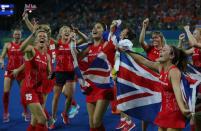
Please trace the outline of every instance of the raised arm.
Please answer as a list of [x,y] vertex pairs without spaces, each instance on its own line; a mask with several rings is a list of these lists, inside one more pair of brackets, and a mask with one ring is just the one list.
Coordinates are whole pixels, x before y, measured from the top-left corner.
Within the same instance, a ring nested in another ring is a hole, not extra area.
[[179,39],[178,46],[177,47],[182,49],[183,47],[183,43],[185,39],[185,34],[183,33],[179,35]]
[[80,38],[77,42],[76,44],[79,45],[88,41],[88,37],[77,28],[76,28],[72,25],[71,24],[71,28]]
[[[24,20],[26,25],[31,32],[35,31],[34,30],[34,26],[38,24],[36,23],[38,22],[34,21],[34,25],[31,23],[28,17],[28,13],[25,11],[22,16],[23,16],[23,20]],[[53,38],[51,37],[49,38],[53,40],[56,45],[57,43],[57,41]]]
[[149,60],[138,54],[132,53],[129,52],[129,54],[136,62],[145,66],[157,72],[159,72],[160,64],[161,63],[155,62],[153,62]]
[[[24,20],[26,25],[31,32],[32,32],[34,31],[34,27],[30,21],[28,17],[28,15],[27,11],[24,11],[23,15],[21,16],[23,16],[23,20]],[[36,24],[36,23],[35,22],[35,24]]]
[[[20,46],[20,51],[25,52],[27,51],[27,49],[26,49],[28,46],[31,43],[32,40],[34,40],[32,39],[34,35],[34,32],[33,33],[31,33],[31,35],[27,39],[24,40],[23,43],[21,44],[21,46]],[[29,49],[28,50],[29,50]]]
[[189,39],[189,45],[193,47],[194,46],[196,45],[197,41],[193,35],[190,31],[190,28],[187,24],[185,27],[184,25],[184,30],[186,31],[188,39]]
[[176,68],[171,70],[170,70],[169,74],[169,78],[171,82],[173,89],[176,99],[176,100],[181,111],[184,116],[186,116],[190,113],[189,109],[188,109],[186,104],[185,104],[183,99],[182,96],[181,87],[180,89],[181,81],[181,72],[177,69]]
[[[178,48],[181,48],[182,50],[183,46],[183,42],[185,38],[185,34],[183,33],[179,35],[179,39]],[[193,47],[189,49],[183,49],[186,55],[190,56],[191,55],[192,55],[194,51],[194,47]]]
[[143,22],[142,27],[141,34],[140,32],[139,42],[144,50],[147,51],[149,49],[149,45],[145,42],[145,38],[146,28],[147,28],[149,23],[149,19],[147,17]]
[[194,47],[191,48],[186,50],[184,50],[185,54],[189,56],[192,55],[193,55],[194,51]]
[[121,25],[121,20],[113,20],[110,26],[110,32],[114,33],[115,32],[117,27]]

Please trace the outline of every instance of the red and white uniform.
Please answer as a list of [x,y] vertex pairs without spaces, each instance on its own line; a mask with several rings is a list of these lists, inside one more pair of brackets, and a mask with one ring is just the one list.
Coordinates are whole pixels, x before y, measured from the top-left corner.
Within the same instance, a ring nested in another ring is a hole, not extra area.
[[[51,39],[49,44],[50,44],[47,48],[47,53],[50,57],[51,63],[51,69],[53,72],[53,64],[55,60],[56,54],[54,41]],[[46,76],[43,81],[43,85],[44,85],[42,89],[42,93],[43,93],[47,94],[51,92],[54,86],[55,80],[53,79],[54,80],[49,80]]]
[[[193,65],[197,67],[201,70],[201,49],[198,48],[194,48],[194,51],[192,56],[193,64]],[[196,97],[198,97],[196,105],[196,111],[201,111],[201,98],[200,100],[201,96],[201,84],[198,89],[198,96]]]
[[[173,89],[172,85],[168,78],[169,71],[174,68],[178,68],[175,66],[171,66],[167,72],[164,72],[164,68],[160,73],[160,78],[159,78],[162,82],[161,81],[162,95],[162,103],[161,110],[158,114],[155,120],[155,124],[159,126],[159,127],[166,128],[185,128],[185,124],[186,122],[185,118],[180,110],[177,102],[176,99]],[[176,88],[178,88],[177,86]]]
[[67,72],[74,71],[73,61],[73,57],[72,57],[70,49],[70,45],[69,43],[65,43],[65,44],[60,41],[62,40],[59,40],[58,43],[56,51],[56,72],[62,72],[69,71]]
[[[23,55],[24,54],[20,51],[20,47],[21,43],[17,44],[13,42],[12,43],[11,41],[10,46],[7,52],[8,60],[8,62],[6,70],[4,76],[6,77],[10,77],[8,78],[14,79],[14,76],[12,74],[12,70],[19,68],[24,62]],[[22,71],[16,78],[16,80],[22,80],[24,78],[24,74]]]
[[151,45],[149,50],[145,53],[147,53],[147,58],[148,58],[152,61],[156,61],[156,59],[158,59],[160,55],[160,53],[159,49],[158,49],[155,47]]
[[193,65],[197,67],[201,68],[201,49],[197,48],[195,48],[193,54],[192,58],[193,62]]
[[22,102],[23,104],[38,103],[43,103],[43,99],[41,93],[41,88],[43,80],[47,77],[47,58],[46,54],[41,54],[36,48],[35,50],[36,54],[35,55],[31,60],[27,61],[25,61],[25,78],[22,87],[21,92],[21,96]]
[[[106,46],[107,47],[103,47],[104,43],[99,44],[101,45],[95,46],[93,45],[95,44],[93,44],[89,46],[88,59],[89,65],[90,65],[101,51],[103,51],[107,56],[107,58],[112,67],[114,66],[114,64],[115,50],[116,52],[115,47],[112,42],[111,40]],[[90,84],[92,87],[93,88],[91,93],[90,94],[86,96],[86,100],[88,103],[95,102],[98,100],[102,99],[105,100],[103,99],[109,100],[113,100],[114,98],[114,89],[112,88],[105,89],[96,87],[96,85],[90,81],[87,80]]]
[[50,42],[49,45],[47,49],[47,53],[48,53],[51,59],[51,63],[52,69],[53,71],[53,64],[55,60],[56,56],[56,50],[54,41],[51,39],[50,38]]

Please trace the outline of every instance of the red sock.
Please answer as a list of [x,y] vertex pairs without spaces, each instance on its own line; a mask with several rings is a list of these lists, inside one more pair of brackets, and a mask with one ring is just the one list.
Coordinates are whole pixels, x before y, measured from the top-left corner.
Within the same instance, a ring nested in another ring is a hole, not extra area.
[[72,99],[71,105],[76,106],[77,104],[75,100],[76,99]]
[[3,97],[3,103],[4,109],[4,113],[8,113],[8,109],[9,99],[9,92],[4,92]]
[[95,128],[90,128],[90,131],[105,131],[105,128],[103,124],[100,125],[102,126]]
[[195,131],[195,124],[191,125],[190,124],[191,130],[191,131]]
[[22,104],[24,110],[24,114],[25,113],[29,112],[27,110],[27,106],[24,104]]
[[35,126],[34,126],[30,124],[27,129],[27,131],[35,131]]
[[46,125],[44,124],[37,124],[35,130],[36,131],[48,131],[48,129]]
[[45,107],[44,111],[47,118],[48,121],[50,118],[50,116],[46,108]]
[[96,128],[90,128],[90,131],[97,131]]
[[101,124],[101,126],[97,128],[98,130],[99,131],[105,131],[105,128],[103,124]]

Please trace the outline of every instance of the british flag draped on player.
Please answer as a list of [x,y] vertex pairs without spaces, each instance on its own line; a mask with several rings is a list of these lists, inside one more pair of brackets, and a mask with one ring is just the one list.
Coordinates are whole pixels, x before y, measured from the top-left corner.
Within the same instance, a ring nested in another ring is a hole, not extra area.
[[[114,84],[110,74],[111,70],[111,67],[109,61],[111,61],[110,58],[113,58],[114,53],[112,52],[107,51],[107,49],[112,48],[116,49],[115,48],[115,42],[112,40],[110,40],[103,45],[103,47],[102,51],[98,54],[94,61],[93,61],[89,66],[87,57],[83,58],[82,60],[78,62],[76,56],[74,45],[75,45],[72,41],[71,44],[71,52],[74,59],[74,64],[75,72],[76,74],[81,87],[81,91],[85,94],[90,90],[90,84],[92,84],[92,83],[96,85],[96,87],[105,89],[106,88],[111,88],[115,85]],[[82,50],[87,47],[91,45],[90,44],[86,44],[76,48],[79,50],[80,49]],[[117,38],[113,38],[114,40]]]
[[[120,59],[119,72],[117,78],[118,95],[117,96],[118,104],[118,108],[126,113],[131,116],[133,116],[142,120],[149,121],[154,121],[155,118],[160,109],[161,105],[161,99],[160,86],[159,75],[151,70],[135,62],[128,54],[121,52],[120,55]],[[200,83],[201,79],[201,75],[199,75],[196,69],[189,65],[187,69],[188,75],[186,74],[182,74],[181,87],[182,92],[184,100],[189,106],[190,109],[193,113],[195,110],[195,105],[196,97],[195,99],[196,92],[196,88]]]
[[87,43],[77,47],[74,46],[76,45],[72,40],[71,43],[71,51],[74,61],[75,74],[76,74],[78,81],[81,87],[81,91],[85,94],[87,94],[88,91],[90,91],[90,83],[93,83],[97,86],[95,87],[104,88],[112,88],[114,85],[112,78],[110,74],[112,66],[111,68],[109,61],[111,62],[114,57],[115,53],[107,50],[113,48],[115,52],[116,45],[119,38],[120,31],[119,26],[121,23],[120,19],[119,21],[118,19],[118,23],[116,31],[115,30],[114,35],[111,34],[114,34],[106,30],[103,34],[103,38],[105,42],[105,43],[102,50],[97,56],[93,62],[92,62],[89,66],[87,57],[83,58],[81,61],[77,61],[76,51],[81,51],[85,49],[92,44],[88,43]]

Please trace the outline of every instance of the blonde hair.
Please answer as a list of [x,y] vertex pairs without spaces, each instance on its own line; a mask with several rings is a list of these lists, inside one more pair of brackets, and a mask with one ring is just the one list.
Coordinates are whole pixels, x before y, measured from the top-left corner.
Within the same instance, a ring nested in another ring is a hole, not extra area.
[[58,40],[61,39],[61,35],[63,30],[67,28],[72,29],[68,26],[62,26],[60,29],[58,34],[57,37]]
[[154,31],[153,33],[152,31],[152,35],[157,35],[161,38],[162,42],[163,45],[161,46],[163,46],[167,44],[166,40],[162,32],[158,31]]
[[42,32],[42,30],[47,33],[48,39],[51,37],[51,29],[49,25],[47,24],[42,24],[38,26],[36,30],[41,30]]
[[198,27],[194,28],[199,31],[200,37],[201,35],[201,27],[196,28]]

